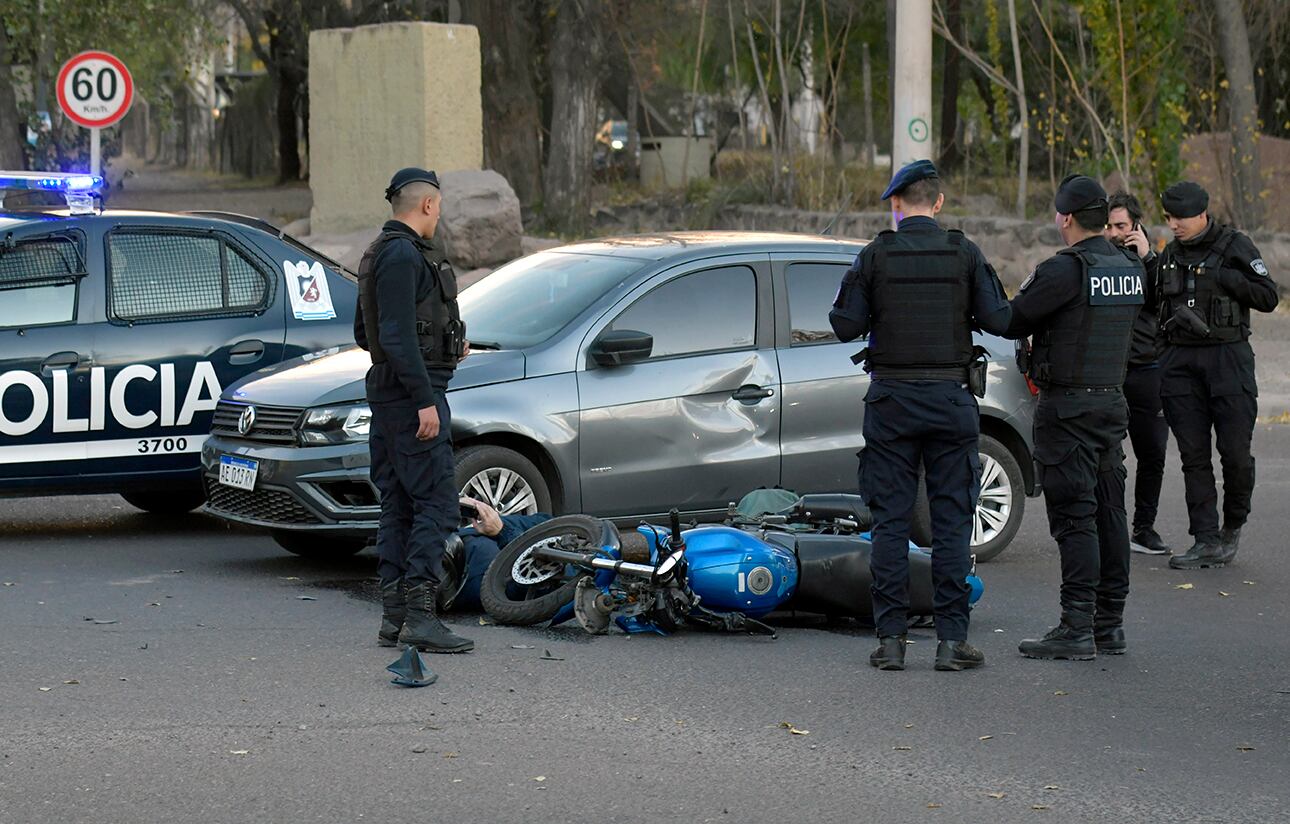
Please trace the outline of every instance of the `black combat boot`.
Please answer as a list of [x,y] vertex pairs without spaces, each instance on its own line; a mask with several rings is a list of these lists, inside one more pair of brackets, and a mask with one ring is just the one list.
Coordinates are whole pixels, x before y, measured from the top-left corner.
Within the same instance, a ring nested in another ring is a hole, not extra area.
[[984,665],[985,657],[982,652],[965,641],[939,640],[934,668],[939,671],[960,671],[966,669],[976,668]]
[[1094,638],[1097,655],[1115,655],[1124,654],[1128,648],[1123,627],[1124,599],[1098,598],[1094,620]]
[[474,643],[451,632],[438,617],[435,610],[437,587],[429,583],[408,588],[407,599],[407,611],[403,629],[398,638],[399,642],[426,652],[437,653],[459,653],[473,650]]
[[383,610],[381,627],[378,633],[378,644],[382,647],[394,647],[398,644],[400,632],[404,624],[407,608],[407,587],[403,578],[398,581],[384,585],[381,589]]
[[1172,550],[1152,527],[1140,527],[1134,529],[1131,539],[1130,548],[1135,553],[1151,555],[1170,555]]
[[871,666],[883,670],[901,671],[905,668],[904,664],[907,636],[900,635],[898,636],[880,636],[880,646],[871,654],[869,659]]
[[[1171,557],[1169,563],[1170,568],[1189,570],[1208,568],[1220,568],[1226,565],[1225,550],[1220,537],[1198,538],[1192,547],[1182,555]],[[1235,548],[1230,555],[1235,557]]]
[[1064,609],[1059,625],[1050,630],[1042,639],[1026,639],[1019,644],[1019,651],[1026,657],[1041,659],[1089,660],[1095,659],[1096,649],[1093,632],[1093,622],[1094,604],[1090,602],[1073,602]]
[[1229,564],[1233,561],[1239,548],[1239,544],[1241,527],[1225,527],[1220,534],[1220,544],[1222,551],[1221,558],[1224,565]]

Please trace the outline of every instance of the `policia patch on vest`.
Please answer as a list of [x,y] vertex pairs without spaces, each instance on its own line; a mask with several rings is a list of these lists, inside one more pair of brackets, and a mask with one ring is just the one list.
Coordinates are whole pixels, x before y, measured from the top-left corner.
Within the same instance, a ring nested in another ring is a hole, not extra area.
[[1093,271],[1091,266],[1087,278],[1089,305],[1096,306],[1127,305],[1140,305],[1145,303],[1144,287],[1141,275],[1141,269],[1130,266],[1123,267],[1099,267]]

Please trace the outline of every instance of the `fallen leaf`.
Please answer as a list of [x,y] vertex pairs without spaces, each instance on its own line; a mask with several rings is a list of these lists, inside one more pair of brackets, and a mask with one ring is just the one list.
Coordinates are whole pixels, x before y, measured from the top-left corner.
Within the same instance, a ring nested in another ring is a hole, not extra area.
[[528,650],[537,648],[533,645],[523,644],[514,644],[510,646],[512,649],[523,650]]
[[927,808],[932,809],[940,809],[943,805],[939,803],[930,802],[927,804]]
[[63,682],[66,685],[78,685],[80,684],[79,680],[75,679],[70,679]]
[[117,619],[90,619],[94,625],[109,625],[118,623]]
[[1175,586],[1174,589],[1185,590],[1190,590],[1194,588],[1194,584],[1190,583],[1184,583]]
[[249,754],[249,750],[231,750],[229,754],[238,755],[244,755]]
[[546,776],[538,776],[531,779],[538,782],[546,781]]
[[150,602],[147,606],[159,607],[162,605],[158,602]]
[[898,745],[891,748],[895,751],[911,751],[913,747],[904,745]]
[[1246,585],[1251,585],[1251,586],[1255,585],[1255,581],[1249,580],[1244,580],[1242,583]]
[[1219,590],[1218,594],[1223,597],[1229,597],[1230,593],[1223,591]]
[[1005,631],[1002,629],[995,629],[994,632],[997,633],[1002,633]]
[[458,757],[458,753],[454,752],[446,752],[443,757],[446,759],[454,759]]
[[170,571],[173,574],[181,574],[185,571],[181,569],[175,569]]
[[39,691],[46,692],[50,691],[53,689],[50,687],[38,687]]
[[298,576],[280,576],[280,580],[294,581],[301,580]]
[[1041,811],[1050,809],[1051,808],[1047,805],[1036,804],[1031,806],[1031,810]]
[[1045,790],[1060,790],[1061,788],[1057,785],[1046,785],[1042,788]]
[[1063,690],[1058,690],[1053,693],[1054,696],[1067,696],[1069,693]]
[[454,779],[453,778],[452,783],[462,783],[463,779],[459,779]]
[[411,747],[411,752],[418,754],[424,754],[427,750],[426,745],[422,744],[416,744]]
[[985,736],[980,736],[978,740],[981,741],[986,741],[991,739],[995,736],[991,735],[983,735]]
[[1235,748],[1239,751],[1245,752],[1254,751],[1255,747],[1248,745],[1239,745]]
[[631,722],[635,722],[639,720],[639,716],[630,716],[622,718],[624,721]]
[[7,581],[2,584],[6,587],[10,587],[14,586],[14,582],[11,582]]
[[1001,799],[1005,798],[1007,794],[1004,792],[991,792],[986,794],[986,796],[995,799]]
[[297,596],[297,600],[308,601],[315,601],[318,599],[314,597],[306,595]]
[[915,726],[912,724],[905,724],[904,727],[906,729],[911,729]]
[[553,656],[549,650],[550,649],[544,649],[544,654],[538,660],[561,661],[565,660],[563,657]]
[[799,735],[803,736],[810,735],[810,731],[796,728],[792,728],[788,731],[793,735]]
[[488,626],[492,624],[483,617],[478,618],[478,624],[481,626]]

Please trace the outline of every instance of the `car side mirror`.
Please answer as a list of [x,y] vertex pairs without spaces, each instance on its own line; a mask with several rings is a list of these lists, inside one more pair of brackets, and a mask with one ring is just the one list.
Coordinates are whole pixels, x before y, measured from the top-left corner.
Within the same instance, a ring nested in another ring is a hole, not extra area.
[[599,366],[606,367],[620,366],[645,360],[652,354],[653,338],[650,334],[634,330],[612,330],[604,333],[595,340],[588,351],[593,362]]

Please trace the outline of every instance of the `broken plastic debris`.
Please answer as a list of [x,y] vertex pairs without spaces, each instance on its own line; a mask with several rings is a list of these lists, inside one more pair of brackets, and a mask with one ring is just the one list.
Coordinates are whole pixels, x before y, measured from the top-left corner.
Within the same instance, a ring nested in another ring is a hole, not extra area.
[[415,647],[409,646],[405,650],[401,657],[385,669],[395,675],[390,683],[408,687],[422,687],[427,686],[437,681],[437,674],[424,665],[419,653]]
[[560,661],[566,660],[563,657],[553,656],[549,650],[550,649],[544,649],[544,653],[539,660]]
[[308,601],[315,601],[318,599],[314,597],[306,595],[297,596],[297,600]]
[[427,746],[423,744],[416,744],[411,747],[411,752],[419,754],[427,752]]

